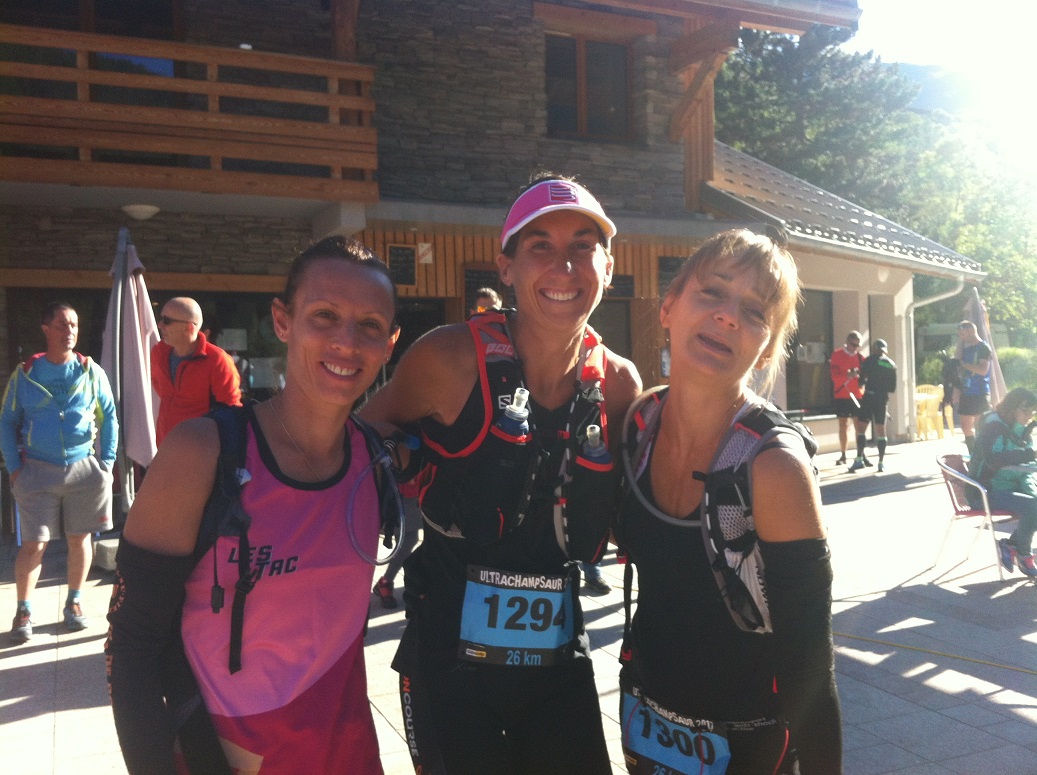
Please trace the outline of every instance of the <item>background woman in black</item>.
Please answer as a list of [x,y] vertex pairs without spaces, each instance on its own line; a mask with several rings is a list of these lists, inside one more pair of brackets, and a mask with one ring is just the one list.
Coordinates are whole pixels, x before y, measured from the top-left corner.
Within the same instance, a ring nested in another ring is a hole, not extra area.
[[[778,243],[745,230],[734,230],[712,237],[685,263],[664,296],[659,319],[671,338],[671,376],[643,473],[634,476],[643,500],[634,491],[625,499],[616,536],[637,568],[637,607],[626,643],[621,679],[623,710],[624,745],[630,773],[655,772],[650,760],[664,764],[668,772],[744,775],[800,772],[804,775],[838,775],[841,771],[841,733],[831,637],[831,567],[813,469],[800,435],[792,433],[755,455],[749,475],[751,513],[758,538],[763,594],[754,597],[769,618],[769,627],[749,632],[737,624],[720,592],[697,519],[705,485],[696,472],[709,472],[727,432],[764,403],[746,385],[757,370],[770,382],[785,358],[788,342],[795,329],[798,285],[795,261]],[[725,767],[719,751],[729,745],[730,761]]]

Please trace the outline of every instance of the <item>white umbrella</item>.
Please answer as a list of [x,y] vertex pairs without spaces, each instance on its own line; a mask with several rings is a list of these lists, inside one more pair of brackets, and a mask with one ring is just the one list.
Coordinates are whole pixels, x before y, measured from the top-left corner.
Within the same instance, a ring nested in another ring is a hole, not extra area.
[[127,512],[135,495],[132,461],[145,467],[150,465],[156,453],[154,411],[157,400],[151,385],[150,364],[150,350],[159,340],[157,325],[143,275],[144,267],[140,261],[127,229],[123,227],[119,232],[117,254],[109,274],[113,275],[113,284],[103,336],[101,364],[109,376],[118,413],[120,432],[117,458],[121,479],[124,508]]
[[973,286],[970,294],[964,306],[964,319],[971,321],[977,326],[977,332],[980,338],[989,345],[991,351],[990,360],[991,371],[990,380],[990,397],[992,405],[996,406],[1006,395],[1006,386],[993,341],[991,329],[985,305],[979,295],[977,287]]

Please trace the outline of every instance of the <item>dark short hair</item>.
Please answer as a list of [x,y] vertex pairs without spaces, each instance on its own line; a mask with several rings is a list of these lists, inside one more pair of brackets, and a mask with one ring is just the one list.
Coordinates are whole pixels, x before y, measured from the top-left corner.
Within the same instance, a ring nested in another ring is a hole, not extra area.
[[996,410],[1002,419],[1009,420],[1014,412],[1019,409],[1033,407],[1037,406],[1037,394],[1027,388],[1017,387],[1007,393],[1007,394],[997,406]]
[[53,301],[44,306],[41,312],[40,320],[42,325],[48,325],[59,311],[66,310],[77,312],[70,304],[63,301]]
[[312,243],[295,257],[287,275],[285,289],[279,297],[284,304],[290,308],[299,287],[310,264],[323,259],[341,260],[368,268],[386,278],[391,289],[392,301],[392,318],[391,325],[393,330],[397,329],[398,296],[397,289],[388,266],[360,241],[354,238],[334,235]]
[[502,302],[501,297],[495,289],[488,287],[482,287],[477,290],[474,295],[475,299],[482,298],[488,298],[494,301],[494,306],[499,307]]

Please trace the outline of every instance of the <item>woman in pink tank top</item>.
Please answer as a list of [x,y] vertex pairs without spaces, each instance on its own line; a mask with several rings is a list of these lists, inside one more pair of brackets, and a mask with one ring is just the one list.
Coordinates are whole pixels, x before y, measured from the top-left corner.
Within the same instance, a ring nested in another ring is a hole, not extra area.
[[[109,615],[108,670],[116,726],[129,773],[223,772],[246,773],[319,772],[382,773],[367,693],[362,639],[381,518],[368,445],[351,411],[390,357],[397,338],[396,290],[385,264],[354,239],[323,239],[300,254],[291,267],[284,294],[272,301],[273,330],[286,345],[284,390],[272,399],[245,409],[245,469],[237,468],[241,505],[250,519],[244,544],[239,531],[200,546],[198,534],[217,474],[222,439],[216,421],[208,417],[181,423],[164,441],[129,514],[117,560],[118,573]],[[242,567],[253,583],[242,616],[233,597]]]

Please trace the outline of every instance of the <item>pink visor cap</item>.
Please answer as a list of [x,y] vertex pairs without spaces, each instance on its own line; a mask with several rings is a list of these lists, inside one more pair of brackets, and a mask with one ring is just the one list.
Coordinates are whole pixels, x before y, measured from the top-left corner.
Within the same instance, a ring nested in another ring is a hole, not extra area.
[[519,196],[510,209],[502,230],[501,239],[502,250],[507,244],[508,240],[520,231],[523,227],[542,215],[559,210],[572,210],[588,216],[599,226],[605,236],[605,247],[608,248],[612,237],[616,236],[617,230],[615,224],[607,217],[599,202],[585,188],[574,182],[558,180],[546,180],[532,187]]

